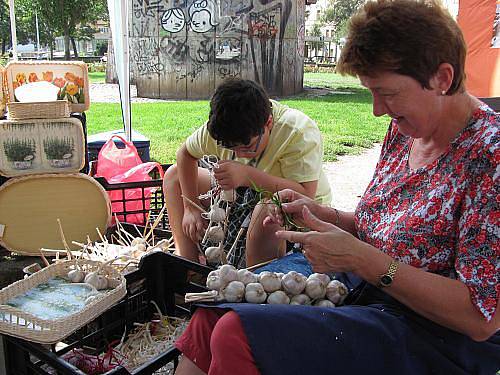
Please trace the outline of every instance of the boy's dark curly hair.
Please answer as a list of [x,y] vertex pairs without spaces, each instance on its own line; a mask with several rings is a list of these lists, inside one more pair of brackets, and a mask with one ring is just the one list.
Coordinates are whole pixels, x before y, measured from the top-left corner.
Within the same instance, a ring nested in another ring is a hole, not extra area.
[[232,147],[240,145],[246,145],[250,143],[251,138],[261,134],[268,119],[271,112],[271,104],[268,96],[264,89],[254,81],[243,79],[228,79],[218,86],[210,102],[210,111],[207,126],[210,135],[224,147]]

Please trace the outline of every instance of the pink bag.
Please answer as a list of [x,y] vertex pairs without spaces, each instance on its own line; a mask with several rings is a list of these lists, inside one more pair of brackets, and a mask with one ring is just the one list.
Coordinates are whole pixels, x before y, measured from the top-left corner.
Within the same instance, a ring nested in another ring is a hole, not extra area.
[[[97,170],[96,177],[105,177],[108,183],[112,184],[141,182],[153,180],[149,174],[154,168],[158,168],[161,180],[163,177],[163,170],[161,165],[156,162],[142,162],[133,143],[129,142],[118,136],[113,135],[101,149],[98,156]],[[147,214],[150,208],[150,199],[152,191],[158,188],[154,187],[147,188],[140,187],[136,188],[108,190],[108,194],[111,200],[113,213],[127,213],[127,215],[117,215],[117,219],[121,222],[125,222],[144,225],[146,220]],[[111,138],[118,137],[125,145],[124,149],[118,149]],[[116,220],[113,214],[113,223]]]
[[[98,155],[97,171],[96,176],[103,177],[107,179],[112,178],[112,177],[126,172],[130,169],[142,163],[142,161],[133,143],[126,140],[118,135],[112,135],[101,148]],[[123,148],[118,148],[113,140],[114,138],[118,138],[126,146]]]

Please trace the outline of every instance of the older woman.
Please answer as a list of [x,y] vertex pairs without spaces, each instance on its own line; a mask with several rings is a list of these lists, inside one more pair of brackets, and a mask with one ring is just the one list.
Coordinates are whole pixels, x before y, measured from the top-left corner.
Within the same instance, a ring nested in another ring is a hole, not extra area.
[[[358,374],[362,373],[419,374],[495,374],[500,368],[500,315],[497,311],[500,291],[499,165],[499,134],[500,116],[467,92],[464,85],[465,44],[458,26],[445,10],[435,1],[381,0],[367,3],[351,21],[348,37],[338,68],[340,72],[357,76],[372,93],[374,116],[389,115],[391,120],[374,176],[354,214],[318,205],[308,198],[288,190],[279,193],[286,202],[282,208],[312,230],[306,233],[279,231],[278,238],[302,243],[304,253],[316,272],[349,272],[363,280],[351,293],[346,306],[334,309],[302,306],[277,306],[241,304],[222,304],[219,309],[198,309],[186,334],[177,342],[185,357],[177,373],[304,374]],[[266,219],[269,223],[283,222],[278,212]]]

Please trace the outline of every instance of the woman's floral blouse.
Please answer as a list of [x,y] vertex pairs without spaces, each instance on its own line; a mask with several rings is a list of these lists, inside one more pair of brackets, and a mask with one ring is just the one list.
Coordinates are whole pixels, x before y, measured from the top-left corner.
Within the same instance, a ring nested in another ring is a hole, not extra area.
[[413,139],[398,133],[396,124],[392,122],[385,139],[380,158],[373,178],[356,210],[356,222],[359,238],[404,263],[441,275],[461,280],[469,288],[472,301],[488,322],[493,317],[500,292],[500,213],[499,209],[500,197],[499,186],[500,166],[499,129],[500,117],[485,105],[474,112],[472,119],[450,145],[447,151],[431,164],[414,170],[409,168],[408,158]]

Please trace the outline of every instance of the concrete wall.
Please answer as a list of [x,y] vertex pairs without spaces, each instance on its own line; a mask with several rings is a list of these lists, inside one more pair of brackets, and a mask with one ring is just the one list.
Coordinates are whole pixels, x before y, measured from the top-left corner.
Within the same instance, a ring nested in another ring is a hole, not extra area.
[[130,25],[130,53],[132,74],[137,85],[138,95],[142,97],[190,99],[210,97],[217,85],[228,77],[239,77],[252,79],[262,84],[270,94],[281,96],[302,92],[303,84],[304,25],[305,0],[131,0]]

